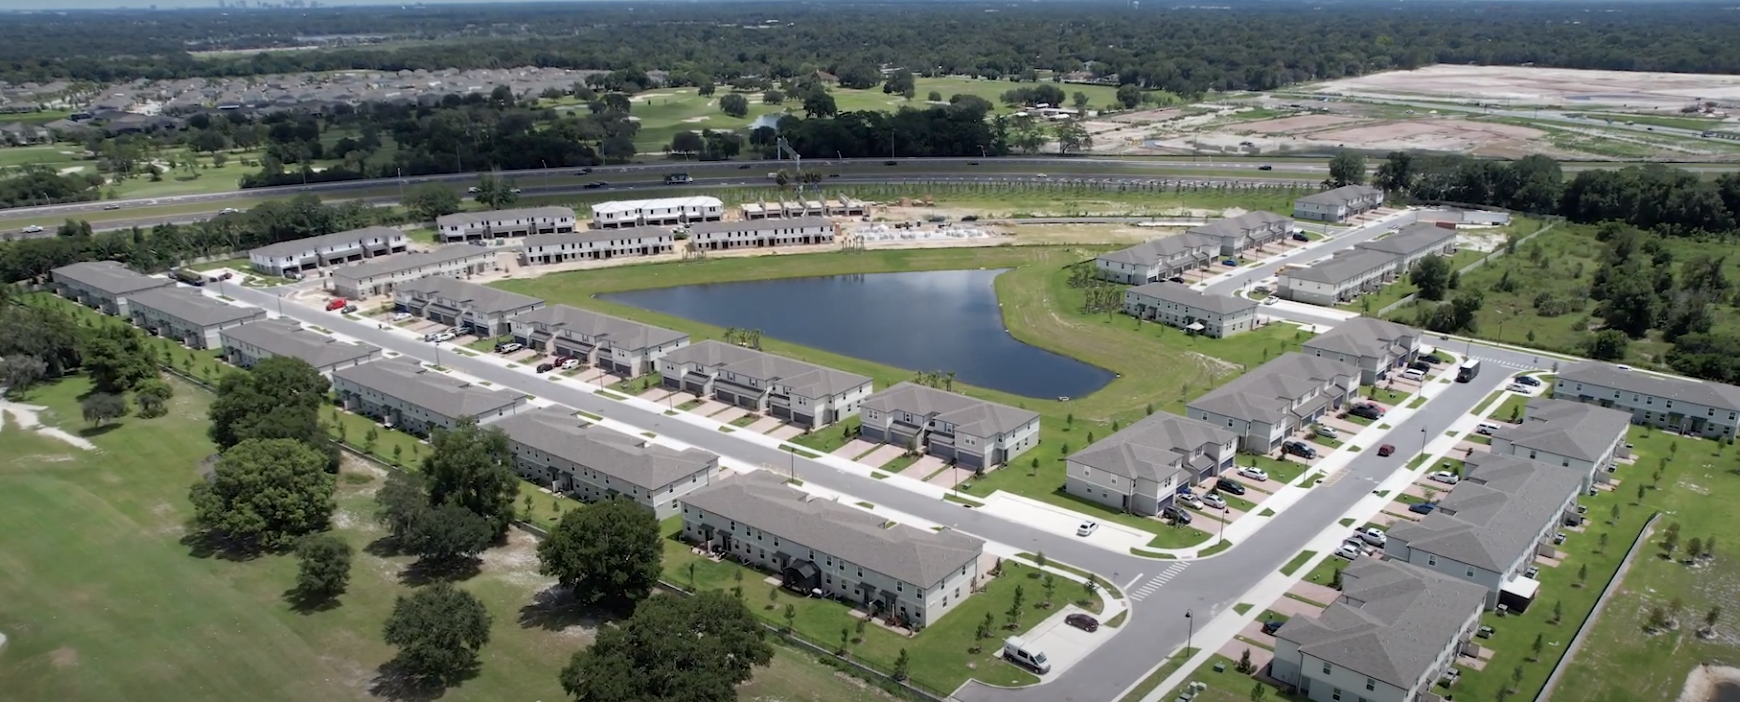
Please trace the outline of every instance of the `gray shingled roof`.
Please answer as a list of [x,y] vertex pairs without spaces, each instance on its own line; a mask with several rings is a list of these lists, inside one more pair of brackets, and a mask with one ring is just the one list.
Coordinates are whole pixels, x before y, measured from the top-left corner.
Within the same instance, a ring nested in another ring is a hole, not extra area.
[[1180,255],[1195,253],[1200,258],[1210,258],[1219,254],[1221,244],[1219,239],[1188,233],[1154,239],[1125,249],[1105,254],[1097,257],[1101,260],[1145,266],[1150,266]]
[[303,327],[299,323],[283,318],[259,320],[221,331],[219,337],[252,345],[274,355],[301,359],[318,370],[379,355],[382,349],[371,345],[345,342]]
[[1360,249],[1339,253],[1328,261],[1307,267],[1290,269],[1281,275],[1307,281],[1329,284],[1337,284],[1354,278],[1371,270],[1394,264],[1397,256],[1385,252]]
[[948,529],[938,532],[899,524],[884,528],[885,518],[786,486],[782,477],[764,470],[731,477],[680,498],[681,502],[827,554],[920,587],[930,587],[963,568],[972,568],[983,551],[984,541]]
[[567,331],[579,336],[595,340],[604,345],[629,351],[639,351],[687,339],[688,334],[564,305],[553,305],[515,316],[514,322],[542,325],[554,331]]
[[1734,411],[1740,411],[1740,387],[1708,381],[1699,381],[1620,369],[1610,364],[1590,361],[1570,366],[1562,371],[1554,387],[1555,395],[1559,394],[1566,381],[1579,382],[1584,384]]
[[134,308],[149,308],[199,327],[208,327],[265,316],[265,310],[255,307],[232,305],[189,289],[165,286],[132,294],[129,299]]
[[1360,185],[1349,185],[1299,198],[1295,201],[1313,204],[1343,205],[1365,196],[1381,194],[1381,190],[1370,186]]
[[1417,222],[1401,229],[1396,233],[1377,240],[1358,244],[1355,248],[1382,252],[1400,256],[1410,254],[1427,249],[1441,249],[1456,238],[1456,229],[1440,227],[1428,222]]
[[694,222],[687,225],[692,234],[738,231],[757,231],[818,226],[825,227],[835,226],[833,220],[820,216],[803,216],[791,218],[774,218],[739,221]]
[[382,238],[390,241],[393,236],[403,236],[403,231],[389,227],[372,226],[359,229],[281,242],[257,248],[250,251],[250,255],[261,255],[275,258],[305,253],[324,247],[354,244],[360,246],[362,241],[373,238]]
[[1535,398],[1526,403],[1524,419],[1521,424],[1503,426],[1492,438],[1509,440],[1514,446],[1592,461],[1601,458],[1600,451],[1610,446],[1629,429],[1631,415],[1626,412],[1573,401]]
[[1130,288],[1126,293],[1134,293],[1223,315],[1233,315],[1254,309],[1260,304],[1254,300],[1227,295],[1209,294],[1192,289],[1188,285],[1164,281],[1160,281]]
[[124,295],[150,289],[174,285],[172,280],[147,276],[133,271],[116,261],[94,261],[77,263],[53,269],[52,274],[56,281],[70,281],[112,295]]
[[362,262],[332,270],[331,277],[359,281],[378,276],[391,275],[421,267],[457,261],[473,257],[493,256],[497,253],[490,249],[467,245],[454,245],[439,248],[429,252],[410,253],[372,258]]
[[1293,218],[1266,211],[1254,211],[1234,217],[1221,219],[1204,225],[1188,229],[1186,233],[1219,237],[1235,237],[1255,228],[1276,222],[1291,222]]
[[1176,473],[1191,457],[1194,452],[1209,446],[1223,446],[1231,443],[1238,437],[1230,431],[1202,421],[1162,412],[1146,417],[1066,458],[1071,461],[1133,480],[1143,479],[1161,482]]
[[1510,455],[1469,456],[1467,476],[1438,503],[1438,508],[1417,523],[1399,522],[1391,528],[1391,536],[1405,542],[1411,548],[1501,573],[1536,547],[1536,540],[1545,525],[1556,522],[1566,499],[1582,489],[1582,472]]
[[726,370],[758,380],[786,385],[803,396],[815,398],[836,395],[872,382],[871,378],[712,340],[708,340],[666,353],[664,358],[679,364],[691,363],[717,370]]
[[464,212],[440,216],[436,220],[437,227],[460,226],[496,221],[574,218],[576,213],[571,208],[556,206],[546,206],[543,207],[519,208],[481,212]]
[[1329,331],[1305,341],[1303,347],[1308,350],[1319,350],[1355,357],[1383,358],[1387,355],[1401,356],[1407,354],[1407,347],[1402,343],[1407,337],[1420,338],[1420,332],[1410,327],[1381,319],[1361,316],[1349,319],[1338,324]]
[[590,424],[574,416],[571,410],[550,407],[517,414],[494,423],[514,441],[536,450],[571,461],[619,480],[650,490],[656,490],[717,465],[718,455],[695,448],[679,450],[647,442],[643,439]]
[[1401,562],[1362,558],[1348,565],[1343,572],[1343,597],[1318,616],[1295,617],[1276,633],[1276,638],[1296,644],[1300,652],[1403,689],[1412,689],[1432,669],[1441,653],[1451,646],[1464,627],[1484,607],[1486,588]]
[[478,312],[486,315],[501,314],[539,304],[543,300],[449,277],[435,276],[409,282],[399,287],[399,291],[427,297],[439,297],[472,307]]
[[333,372],[335,377],[449,418],[460,419],[507,407],[522,401],[528,396],[512,391],[497,391],[426,368],[416,361],[400,357],[339,369]]
[[623,228],[592,230],[582,230],[566,233],[533,235],[525,237],[523,246],[527,249],[544,246],[559,246],[563,244],[632,239],[648,237],[657,237],[674,238],[672,227],[647,225]]
[[1220,387],[1210,391],[1188,403],[1188,407],[1247,421],[1255,420],[1271,424],[1281,424],[1293,408],[1294,403],[1338,377],[1358,377],[1359,371],[1354,366],[1296,352],[1292,352],[1278,357]]
[[975,436],[986,437],[1009,432],[1039,417],[1038,413],[907,382],[903,382],[870,396],[862,403],[861,408],[891,413],[903,411],[922,416],[931,416],[937,420],[955,425],[960,430]]

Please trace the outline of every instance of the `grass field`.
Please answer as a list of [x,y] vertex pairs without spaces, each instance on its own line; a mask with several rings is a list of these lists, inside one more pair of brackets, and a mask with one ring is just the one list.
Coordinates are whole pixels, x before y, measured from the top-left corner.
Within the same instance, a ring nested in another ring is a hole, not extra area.
[[[409,559],[358,553],[349,592],[335,609],[304,614],[293,610],[282,597],[294,578],[294,559],[273,555],[245,562],[193,555],[183,542],[187,490],[212,448],[205,438],[207,394],[180,382],[168,416],[147,420],[129,418],[97,431],[83,431],[76,402],[89,384],[77,376],[33,391],[26,401],[50,407],[42,421],[88,436],[98,449],[87,453],[53,439],[7,427],[0,435],[0,526],[11,536],[0,549],[0,629],[9,639],[0,667],[10,701],[92,701],[370,700],[377,666],[391,657],[378,632],[395,596],[410,591],[400,580]],[[447,691],[444,700],[562,699],[555,675],[571,653],[589,642],[595,620],[530,604],[549,581],[536,574],[530,538],[522,535],[485,555],[481,573],[461,585],[485,601],[495,620],[479,676]],[[742,689],[742,699],[769,702],[887,699],[783,648],[772,665]],[[372,510],[369,495],[381,482],[380,473],[358,464],[347,465],[334,532],[360,549],[382,536],[367,516]]]

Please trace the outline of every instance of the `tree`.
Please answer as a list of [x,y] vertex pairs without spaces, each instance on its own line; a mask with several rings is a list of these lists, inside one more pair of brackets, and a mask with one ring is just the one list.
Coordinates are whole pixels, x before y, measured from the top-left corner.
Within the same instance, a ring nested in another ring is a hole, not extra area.
[[580,702],[650,702],[656,700],[687,700],[697,702],[729,702],[736,699],[736,686],[751,679],[754,667],[769,665],[774,652],[758,619],[742,602],[720,591],[705,591],[690,597],[650,597],[640,602],[632,616],[618,626],[601,629],[593,645],[576,652],[559,677],[564,690]]
[[1562,609],[1562,601],[1555,600],[1552,612],[1551,622],[1556,624],[1562,621],[1563,610]]
[[1587,564],[1581,564],[1577,573],[1577,583],[1579,587],[1583,586],[1586,582],[1588,571]]
[[1671,559],[1679,544],[1679,533],[1676,531],[1668,531],[1660,545],[1665,557]]
[[822,89],[816,88],[805,95],[802,101],[803,108],[807,116],[812,117],[832,118],[839,112],[833,96]]
[[1418,288],[1418,295],[1421,299],[1437,301],[1443,300],[1448,288],[1450,266],[1446,258],[1439,256],[1426,256],[1417,263],[1409,274],[1411,282]]
[[39,357],[25,355],[6,356],[0,363],[0,384],[9,392],[22,395],[48,375],[48,363]]
[[298,542],[296,552],[299,562],[297,589],[303,596],[318,600],[328,599],[343,593],[347,587],[352,559],[352,547],[345,541],[329,534],[317,534],[304,537]]
[[915,93],[915,77],[911,71],[903,68],[888,74],[885,79],[882,90],[885,94],[909,95]]
[[747,115],[749,108],[748,100],[744,95],[736,93],[730,93],[719,98],[719,107],[724,114],[732,117],[741,118]]
[[449,186],[437,183],[430,183],[417,187],[407,194],[403,206],[415,221],[424,222],[434,221],[438,217],[459,212],[462,206],[461,197]]
[[416,474],[403,471],[390,471],[384,485],[375,494],[376,509],[375,518],[394,538],[405,539],[429,509],[428,496],[421,477]]
[[672,140],[668,147],[668,151],[672,153],[689,154],[698,153],[704,149],[705,143],[700,134],[689,130],[682,130],[673,135]]
[[1117,101],[1126,109],[1132,109],[1141,104],[1142,96],[1142,91],[1137,85],[1125,83],[1117,88],[1115,96]]
[[1538,661],[1544,649],[1544,634],[1538,633],[1531,645],[1531,652],[1530,661]]
[[1324,185],[1331,188],[1349,185],[1365,184],[1366,179],[1366,166],[1364,156],[1354,151],[1341,150],[1331,160],[1329,164],[1329,175]]
[[319,419],[318,410],[325,405],[331,383],[305,361],[287,356],[276,356],[259,361],[249,370],[228,373],[219,381],[217,395],[207,412],[211,422],[207,432],[219,449],[226,449],[248,439],[294,439],[323,450],[330,471],[336,471],[339,460],[338,448],[329,441]]
[[481,203],[493,210],[502,209],[517,202],[519,194],[513,179],[498,176],[491,174],[480,174],[476,186],[477,190],[474,196],[477,202]]
[[795,626],[795,620],[797,612],[794,604],[788,603],[784,609],[783,616],[786,622],[785,630],[789,632],[793,631]]
[[1599,360],[1623,360],[1626,356],[1628,351],[1629,339],[1624,332],[1614,329],[1605,329],[1586,338],[1584,345],[1583,352],[1591,358]]
[[144,334],[137,327],[105,324],[87,332],[82,351],[83,359],[82,368],[91,379],[94,387],[99,393],[122,394],[132,390],[135,385],[144,379],[154,377],[158,371],[153,350],[146,347]]
[[403,550],[436,564],[446,564],[473,557],[487,548],[495,536],[488,521],[455,503],[446,503],[428,509],[418,514],[403,538]]
[[785,93],[779,90],[773,89],[764,91],[762,98],[763,104],[773,105],[777,105],[781,104],[785,101],[786,97]]
[[606,603],[626,610],[649,595],[662,574],[662,543],[654,515],[633,501],[620,497],[585,509],[568,511],[537,549],[541,573],[553,576],[579,600],[588,603]]
[[933,90],[928,92],[927,97],[928,102],[936,103],[943,102],[943,97],[940,91]]
[[134,396],[139,405],[139,417],[148,418],[160,417],[167,413],[167,401],[173,397],[174,392],[173,387],[159,377],[153,377],[144,380],[137,384],[134,391]]
[[901,648],[894,664],[891,676],[896,682],[903,682],[908,678],[909,668],[909,655],[906,649]]
[[385,642],[400,649],[393,662],[410,675],[441,684],[447,684],[467,677],[476,670],[478,652],[488,642],[492,619],[482,602],[470,593],[442,581],[418,590],[409,596],[399,596],[383,628]]
[[1042,578],[1042,586],[1045,597],[1043,607],[1048,608],[1051,606],[1055,588],[1054,576],[1050,573],[1045,573]]
[[80,402],[83,418],[93,426],[100,426],[109,421],[125,416],[128,410],[127,403],[121,395],[102,392],[95,392],[83,398]]
[[512,466],[512,456],[508,437],[498,428],[480,428],[475,419],[467,418],[450,430],[436,430],[433,436],[431,454],[423,461],[422,472],[427,478],[431,505],[456,504],[485,519],[494,535],[504,535],[514,516],[513,503],[518,492],[519,480]]
[[335,480],[326,470],[326,458],[305,444],[291,439],[248,439],[223,451],[211,475],[196,482],[190,491],[195,523],[202,531],[217,534],[245,548],[285,549],[303,536],[326,529],[335,505],[333,498]]
[[1250,700],[1253,702],[1263,702],[1266,700],[1268,687],[1260,682],[1256,682],[1250,694]]
[[1093,148],[1093,139],[1091,135],[1079,120],[1067,120],[1056,126],[1054,135],[1058,143],[1060,154],[1081,153]]

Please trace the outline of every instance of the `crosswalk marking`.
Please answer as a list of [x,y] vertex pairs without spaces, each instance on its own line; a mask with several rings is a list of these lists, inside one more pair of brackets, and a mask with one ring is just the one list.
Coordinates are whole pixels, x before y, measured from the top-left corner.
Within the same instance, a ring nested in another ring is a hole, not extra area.
[[1149,579],[1130,593],[1130,598],[1135,601],[1140,601],[1153,594],[1168,582],[1182,572],[1189,566],[1189,562],[1179,562],[1173,564],[1166,569]]
[[1478,360],[1488,363],[1499,365],[1519,370],[1535,370],[1536,366],[1530,364],[1482,357],[1478,356],[1473,356]]

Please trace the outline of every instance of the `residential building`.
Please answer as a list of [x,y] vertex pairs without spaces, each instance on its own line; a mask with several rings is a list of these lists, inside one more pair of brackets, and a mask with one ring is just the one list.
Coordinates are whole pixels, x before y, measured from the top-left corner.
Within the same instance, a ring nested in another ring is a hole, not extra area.
[[525,265],[559,263],[572,260],[596,260],[618,258],[628,256],[651,256],[674,252],[675,235],[670,227],[643,226],[593,230],[585,230],[568,233],[530,236],[525,240],[519,257]]
[[1375,291],[1395,279],[1396,257],[1384,252],[1360,249],[1340,251],[1329,260],[1309,267],[1286,267],[1278,273],[1277,297],[1292,301],[1325,306],[1330,306],[1349,301],[1364,293]]
[[1551,397],[1598,405],[1629,412],[1632,422],[1662,428],[1683,434],[1713,438],[1733,438],[1740,427],[1740,387],[1709,381],[1700,381],[1639,371],[1600,362],[1586,362],[1569,366],[1561,372],[1551,388]]
[[679,513],[678,501],[695,490],[707,486],[712,475],[719,470],[718,455],[692,448],[677,450],[586,422],[568,409],[553,407],[524,411],[495,423],[509,438],[516,468],[524,478],[589,503],[619,496],[634,500],[661,520]]
[[451,429],[467,418],[486,423],[516,413],[526,406],[529,396],[513,391],[499,391],[445,374],[406,357],[398,357],[337,369],[332,372],[333,389],[340,404],[345,410],[373,418],[388,426],[416,435],[426,435],[437,429]]
[[345,342],[308,328],[286,317],[258,320],[220,331],[220,336],[225,360],[233,365],[248,369],[260,361],[271,357],[285,356],[303,360],[324,375],[330,375],[333,371],[372,361],[381,357],[382,349],[371,345]]
[[1307,340],[1303,346],[1303,353],[1357,366],[1360,371],[1360,384],[1373,385],[1385,379],[1391,371],[1405,368],[1419,358],[1421,347],[1421,332],[1410,327],[1376,318],[1360,316],[1343,321],[1329,331]]
[[1376,208],[1383,204],[1384,192],[1371,186],[1359,185],[1349,185],[1299,198],[1294,203],[1294,219],[1330,222],[1341,222],[1353,216]]
[[717,198],[701,196],[603,202],[592,206],[593,226],[597,229],[656,225],[671,226],[699,222],[720,221],[724,214],[724,205]]
[[837,228],[833,221],[822,216],[804,216],[787,219],[759,219],[751,221],[726,221],[704,222],[689,225],[690,247],[703,250],[719,250],[758,247],[834,244]]
[[1428,222],[1416,222],[1401,228],[1394,233],[1375,240],[1356,244],[1356,249],[1380,252],[1393,257],[1393,276],[1399,278],[1407,273],[1423,259],[1429,256],[1448,256],[1455,252],[1456,231],[1453,224],[1447,227]]
[[1271,242],[1284,241],[1294,228],[1294,219],[1267,211],[1253,211],[1239,216],[1221,219],[1211,223],[1188,229],[1187,234],[1213,239],[1220,242],[1219,256],[1232,256],[1251,248],[1262,246]]
[[807,429],[816,429],[857,413],[861,405],[871,394],[873,381],[869,377],[836,370],[713,340],[707,340],[667,352],[659,361],[664,386],[776,417]]
[[1219,257],[1221,241],[1213,237],[1200,236],[1186,233],[1169,237],[1159,238],[1128,248],[1099,256],[1095,261],[1098,277],[1104,280],[1131,285],[1138,285],[1166,280],[1182,276],[1186,271],[1210,267]]
[[131,294],[128,298],[129,317],[133,323],[155,335],[174,339],[191,348],[200,349],[216,348],[221,345],[220,332],[266,316],[266,311],[260,308],[229,304],[191,289],[177,286],[163,286]]
[[406,251],[410,239],[401,231],[394,228],[376,226],[281,242],[254,249],[249,254],[251,266],[257,271],[265,274],[281,276],[309,269],[350,262]]
[[859,437],[872,442],[894,444],[927,453],[967,468],[982,469],[1004,464],[1039,443],[1040,417],[1037,413],[908,382],[903,382],[867,397],[862,404]]
[[510,332],[509,319],[517,315],[543,308],[545,304],[542,300],[478,284],[445,277],[430,277],[401,284],[394,294],[394,303],[397,309],[440,323],[460,328],[479,337],[496,337]]
[[117,261],[95,261],[75,263],[51,270],[51,279],[57,294],[86,306],[98,309],[106,314],[129,317],[128,300],[132,296],[145,291],[176,285],[173,280],[143,275],[127,268]]
[[393,293],[398,286],[408,282],[436,276],[455,278],[464,278],[497,270],[497,252],[488,248],[456,245],[443,247],[427,253],[410,253],[399,256],[379,258],[333,270],[329,276],[329,284],[337,295],[350,299],[356,299]]
[[569,233],[575,230],[575,213],[571,208],[555,206],[520,208],[482,212],[465,212],[440,216],[436,220],[436,235],[442,242],[473,241],[512,237]]
[[1536,398],[1526,403],[1520,424],[1505,424],[1491,436],[1491,452],[1498,454],[1508,454],[1570,469],[1582,476],[1583,488],[1588,489],[1598,483],[1606,483],[1617,465],[1617,459],[1630,456],[1625,440],[1631,417],[1622,411],[1572,401]]
[[680,499],[684,539],[781,575],[785,587],[798,592],[834,597],[868,610],[876,618],[890,617],[913,629],[932,625],[971,595],[980,582],[984,541],[946,528],[936,531],[889,522],[885,517],[796,489],[774,472],[756,471],[719,480]]
[[1179,486],[1196,484],[1233,468],[1238,435],[1217,425],[1158,411],[1067,457],[1065,489],[1068,494],[1132,514],[1151,516],[1172,505]]
[[1537,556],[1554,554],[1553,539],[1566,522],[1580,522],[1576,500],[1583,487],[1581,474],[1513,455],[1469,455],[1462,480],[1437,502],[1438,507],[1418,522],[1396,522],[1388,532],[1384,550],[1386,557],[1480,585],[1487,590],[1485,606],[1490,609],[1502,601],[1512,610],[1524,610],[1538,590],[1538,583],[1526,575]]
[[1187,416],[1226,429],[1239,437],[1242,449],[1256,453],[1274,453],[1284,440],[1342,407],[1349,398],[1356,395],[1360,373],[1354,365],[1295,352],[1282,355],[1187,403]]
[[517,315],[510,320],[511,333],[515,341],[547,353],[581,360],[588,366],[602,368],[614,374],[630,378],[658,370],[658,362],[668,352],[689,345],[689,335],[683,333],[564,305],[554,305]]
[[1275,649],[1269,675],[1278,681],[1295,687],[1299,695],[1316,702],[1436,702],[1433,686],[1461,654],[1474,652],[1473,638],[1479,628],[1483,595],[1481,587],[1398,562],[1363,557],[1343,568],[1341,595],[1319,615],[1293,617],[1275,633]]
[[1220,338],[1256,328],[1259,304],[1254,300],[1228,295],[1209,294],[1197,291],[1184,284],[1160,281],[1126,289],[1124,297],[1124,311],[1133,317],[1158,322],[1193,333]]

